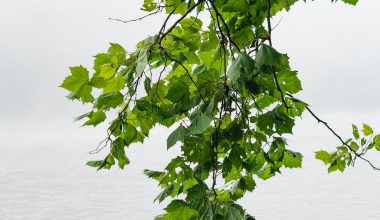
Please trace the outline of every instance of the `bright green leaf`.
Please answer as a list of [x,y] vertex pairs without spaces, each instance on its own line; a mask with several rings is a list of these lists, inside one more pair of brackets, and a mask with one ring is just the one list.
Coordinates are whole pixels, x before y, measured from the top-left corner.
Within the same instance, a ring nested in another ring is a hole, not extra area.
[[102,122],[106,119],[106,116],[104,112],[100,110],[96,112],[93,112],[87,116],[90,119],[84,123],[83,126],[86,125],[91,125],[95,126]]
[[302,155],[299,153],[294,152],[287,150],[286,150],[284,154],[284,156],[282,162],[283,163],[285,167],[290,168],[301,168],[302,164]]
[[315,158],[320,160],[323,161],[326,165],[331,163],[332,159],[329,153],[323,150],[322,150],[315,152]]
[[363,127],[362,131],[365,136],[367,136],[373,134],[373,129],[367,124],[363,123]]
[[356,125],[352,124],[352,133],[354,136],[356,140],[358,140],[360,136],[359,135],[358,129]]
[[77,92],[85,85],[89,82],[89,74],[87,69],[81,66],[78,66],[74,67],[70,67],[71,75],[65,78],[65,79],[61,85],[59,86],[66,89],[70,91],[75,93]]

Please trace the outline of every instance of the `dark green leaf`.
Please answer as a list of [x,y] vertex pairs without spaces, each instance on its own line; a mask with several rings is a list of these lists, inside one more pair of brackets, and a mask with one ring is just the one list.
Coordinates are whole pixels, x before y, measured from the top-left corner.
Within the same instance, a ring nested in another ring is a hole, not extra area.
[[156,217],[155,220],[195,220],[197,219],[199,215],[198,211],[195,210],[190,208],[186,203],[181,200],[174,200],[164,209],[168,212],[166,214],[159,216]]
[[226,211],[225,215],[224,220],[243,220],[245,219],[243,210],[239,207],[234,205],[231,205]]
[[166,98],[174,103],[175,103],[182,99],[183,97],[188,95],[189,91],[188,85],[182,81],[177,81],[176,83],[172,84],[169,88],[168,94],[167,94]]
[[275,49],[268,45],[264,44],[262,44],[256,56],[256,58],[255,60],[258,67],[260,68],[264,65],[279,67],[279,68],[283,67],[283,60],[285,59],[284,55],[276,51]]
[[120,137],[113,141],[111,148],[111,153],[114,158],[118,160],[118,165],[122,170],[124,167],[124,166],[130,163],[129,158],[126,156],[125,151],[124,149],[125,145],[121,139]]
[[186,133],[186,129],[181,125],[169,135],[167,141],[167,149],[171,148],[173,146],[179,141],[183,143],[184,141],[184,137]]
[[244,12],[248,10],[248,4],[247,0],[228,0],[226,4],[223,6],[222,11],[227,12],[243,13]]
[[126,143],[128,145],[136,141],[138,134],[137,130],[136,129],[133,125],[129,123],[125,123],[124,125],[123,123],[123,131],[122,135],[121,135],[123,139]]
[[154,201],[158,200],[160,204],[165,198],[166,198],[172,194],[174,192],[175,188],[174,184],[171,184],[163,190],[155,199]]
[[237,59],[233,61],[227,73],[228,77],[233,83],[237,83],[237,81],[242,75],[246,77],[246,78],[250,78],[253,72],[255,66],[255,62],[250,56],[245,53],[241,53]]
[[213,119],[210,115],[202,114],[196,118],[191,125],[190,124],[189,130],[191,134],[200,134],[204,132],[210,125],[210,124]]
[[348,4],[355,5],[356,5],[358,1],[359,0],[344,0],[342,1]]

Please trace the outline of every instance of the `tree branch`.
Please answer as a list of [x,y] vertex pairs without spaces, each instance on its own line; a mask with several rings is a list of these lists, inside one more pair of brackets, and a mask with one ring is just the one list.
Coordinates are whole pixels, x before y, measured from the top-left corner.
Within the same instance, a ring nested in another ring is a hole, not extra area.
[[[369,160],[365,158],[360,154],[354,150],[345,142],[344,141],[340,135],[327,124],[327,122],[321,119],[307,106],[305,106],[306,110],[316,119],[318,123],[322,123],[340,142],[345,146],[357,157],[366,162],[375,170],[380,170],[380,168],[379,168],[372,164]],[[286,94],[293,99],[296,99],[290,94]]]

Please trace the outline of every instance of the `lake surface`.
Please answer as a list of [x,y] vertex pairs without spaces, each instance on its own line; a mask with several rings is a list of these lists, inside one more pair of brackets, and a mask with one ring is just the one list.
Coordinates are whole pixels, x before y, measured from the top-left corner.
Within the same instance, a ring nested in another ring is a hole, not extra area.
[[[124,219],[147,220],[160,213],[164,205],[154,204],[153,199],[159,192],[157,184],[142,174],[143,168],[161,169],[175,151],[166,152],[165,141],[168,131],[162,128],[155,129],[150,140],[143,145],[136,145],[126,151],[133,163],[124,170],[115,169],[98,172],[84,165],[86,160],[100,159],[103,155],[90,155],[86,153],[95,148],[98,141],[104,135],[103,128],[78,128],[78,124],[74,124],[69,121],[31,121],[25,122],[5,122],[0,125],[1,138],[0,171],[0,219],[8,220],[25,219],[31,220],[50,219],[100,219],[107,220]],[[344,173],[327,174],[326,167],[319,161],[313,160],[313,152],[321,148],[330,149],[339,144],[329,132],[307,116],[295,130],[295,136],[288,138],[291,149],[302,152],[304,156],[303,169],[284,170],[282,174],[264,182],[257,179],[257,189],[239,202],[259,220],[347,220],[352,219],[375,220],[380,218],[380,172],[373,171],[361,161],[357,161],[357,166]],[[349,136],[350,121],[360,122],[363,117],[340,113],[325,116],[342,134]],[[380,130],[379,117],[374,114],[368,114],[364,118]],[[380,157],[374,155],[371,160],[380,165]]]

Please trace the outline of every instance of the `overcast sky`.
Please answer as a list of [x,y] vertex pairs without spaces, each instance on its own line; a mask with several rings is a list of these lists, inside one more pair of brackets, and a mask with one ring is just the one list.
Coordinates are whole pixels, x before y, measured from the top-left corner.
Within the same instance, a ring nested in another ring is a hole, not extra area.
[[[91,68],[92,56],[107,49],[109,42],[117,42],[131,50],[137,41],[158,30],[162,17],[156,16],[141,22],[125,24],[109,21],[108,17],[127,19],[138,17],[141,13],[138,9],[141,1],[61,0],[52,1],[42,0],[25,1],[19,0],[1,0],[0,15],[1,38],[0,45],[0,72],[1,76],[0,87],[0,97],[1,101],[0,120],[18,119],[57,118],[73,117],[84,112],[80,105],[71,103],[63,98],[67,93],[58,87],[65,76],[69,74],[68,67],[81,64]],[[293,67],[298,70],[303,83],[304,92],[300,95],[319,110],[327,111],[340,110],[368,111],[379,110],[379,95],[377,91],[380,78],[378,65],[379,60],[380,36],[379,15],[377,11],[380,6],[380,1],[374,0],[361,1],[356,8],[342,3],[331,4],[329,0],[320,0],[306,4],[301,1],[288,13],[284,13],[273,21],[282,18],[280,25],[274,30],[274,46],[281,51],[289,54]]]

